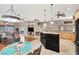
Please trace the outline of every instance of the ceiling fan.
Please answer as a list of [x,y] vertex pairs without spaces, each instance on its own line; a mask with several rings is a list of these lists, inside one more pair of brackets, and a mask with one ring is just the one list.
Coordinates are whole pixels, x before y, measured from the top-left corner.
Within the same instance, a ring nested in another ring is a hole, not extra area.
[[61,17],[65,17],[66,16],[65,13],[61,13],[58,11],[56,15],[59,19],[60,15]]

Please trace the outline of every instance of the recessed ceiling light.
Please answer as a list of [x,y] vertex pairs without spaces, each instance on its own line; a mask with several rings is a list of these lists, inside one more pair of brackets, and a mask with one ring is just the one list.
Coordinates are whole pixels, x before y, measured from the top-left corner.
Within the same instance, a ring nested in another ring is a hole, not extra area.
[[67,8],[67,11],[70,11],[70,8]]
[[44,27],[46,27],[46,23],[44,23]]
[[50,24],[54,24],[55,23],[51,21]]

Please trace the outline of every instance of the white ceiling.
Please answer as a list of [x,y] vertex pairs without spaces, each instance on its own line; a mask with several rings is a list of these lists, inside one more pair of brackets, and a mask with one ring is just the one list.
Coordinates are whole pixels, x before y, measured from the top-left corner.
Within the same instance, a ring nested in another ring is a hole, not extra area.
[[[50,4],[17,4],[15,5],[14,3],[13,7],[14,5],[14,9],[16,13],[20,13],[21,14],[21,18],[28,20],[34,20],[35,19],[44,20],[44,9],[46,9],[46,20],[50,20],[51,18],[50,19],[51,13],[51,8]],[[78,9],[79,8],[79,4],[54,4],[53,7],[53,17],[54,19],[57,18],[56,15],[59,10],[62,14],[64,12],[65,13],[67,17],[73,16],[77,8]],[[0,4],[0,15],[4,14],[10,7],[10,4]],[[67,9],[68,9],[68,10],[67,11]]]
[[66,17],[70,17],[73,16],[77,8],[78,9],[79,8],[79,4],[57,4],[53,5],[53,17],[56,18],[58,17],[56,15],[59,10],[61,13],[65,13]]

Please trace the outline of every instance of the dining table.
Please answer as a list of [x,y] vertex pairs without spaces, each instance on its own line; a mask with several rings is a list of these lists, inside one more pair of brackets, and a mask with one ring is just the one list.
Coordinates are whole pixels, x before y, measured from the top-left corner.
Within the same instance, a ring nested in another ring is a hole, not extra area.
[[16,42],[11,44],[10,44],[4,48],[0,51],[0,55],[20,55],[24,54],[28,52],[32,49],[32,43],[30,42]]

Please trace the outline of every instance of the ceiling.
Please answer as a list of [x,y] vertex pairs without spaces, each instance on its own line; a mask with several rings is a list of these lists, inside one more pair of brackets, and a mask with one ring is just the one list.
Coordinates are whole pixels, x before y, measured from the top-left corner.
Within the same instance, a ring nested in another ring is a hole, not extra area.
[[61,13],[65,13],[66,17],[66,18],[70,17],[74,15],[77,8],[78,9],[79,8],[79,4],[57,4],[53,5],[53,17],[56,18],[58,17],[56,15],[59,10]]
[[[18,14],[19,13],[21,18],[24,19],[29,20],[40,19],[38,20],[43,21],[45,17],[44,16],[44,9],[46,9],[46,20],[51,20],[51,8],[50,4],[13,4],[15,12]],[[58,17],[56,15],[59,10],[61,13],[65,13],[66,17],[68,17],[73,16],[77,8],[78,9],[79,8],[79,4],[54,4],[53,7],[53,19],[56,19]],[[9,9],[11,5],[9,4],[0,4],[0,15],[2,15]]]

